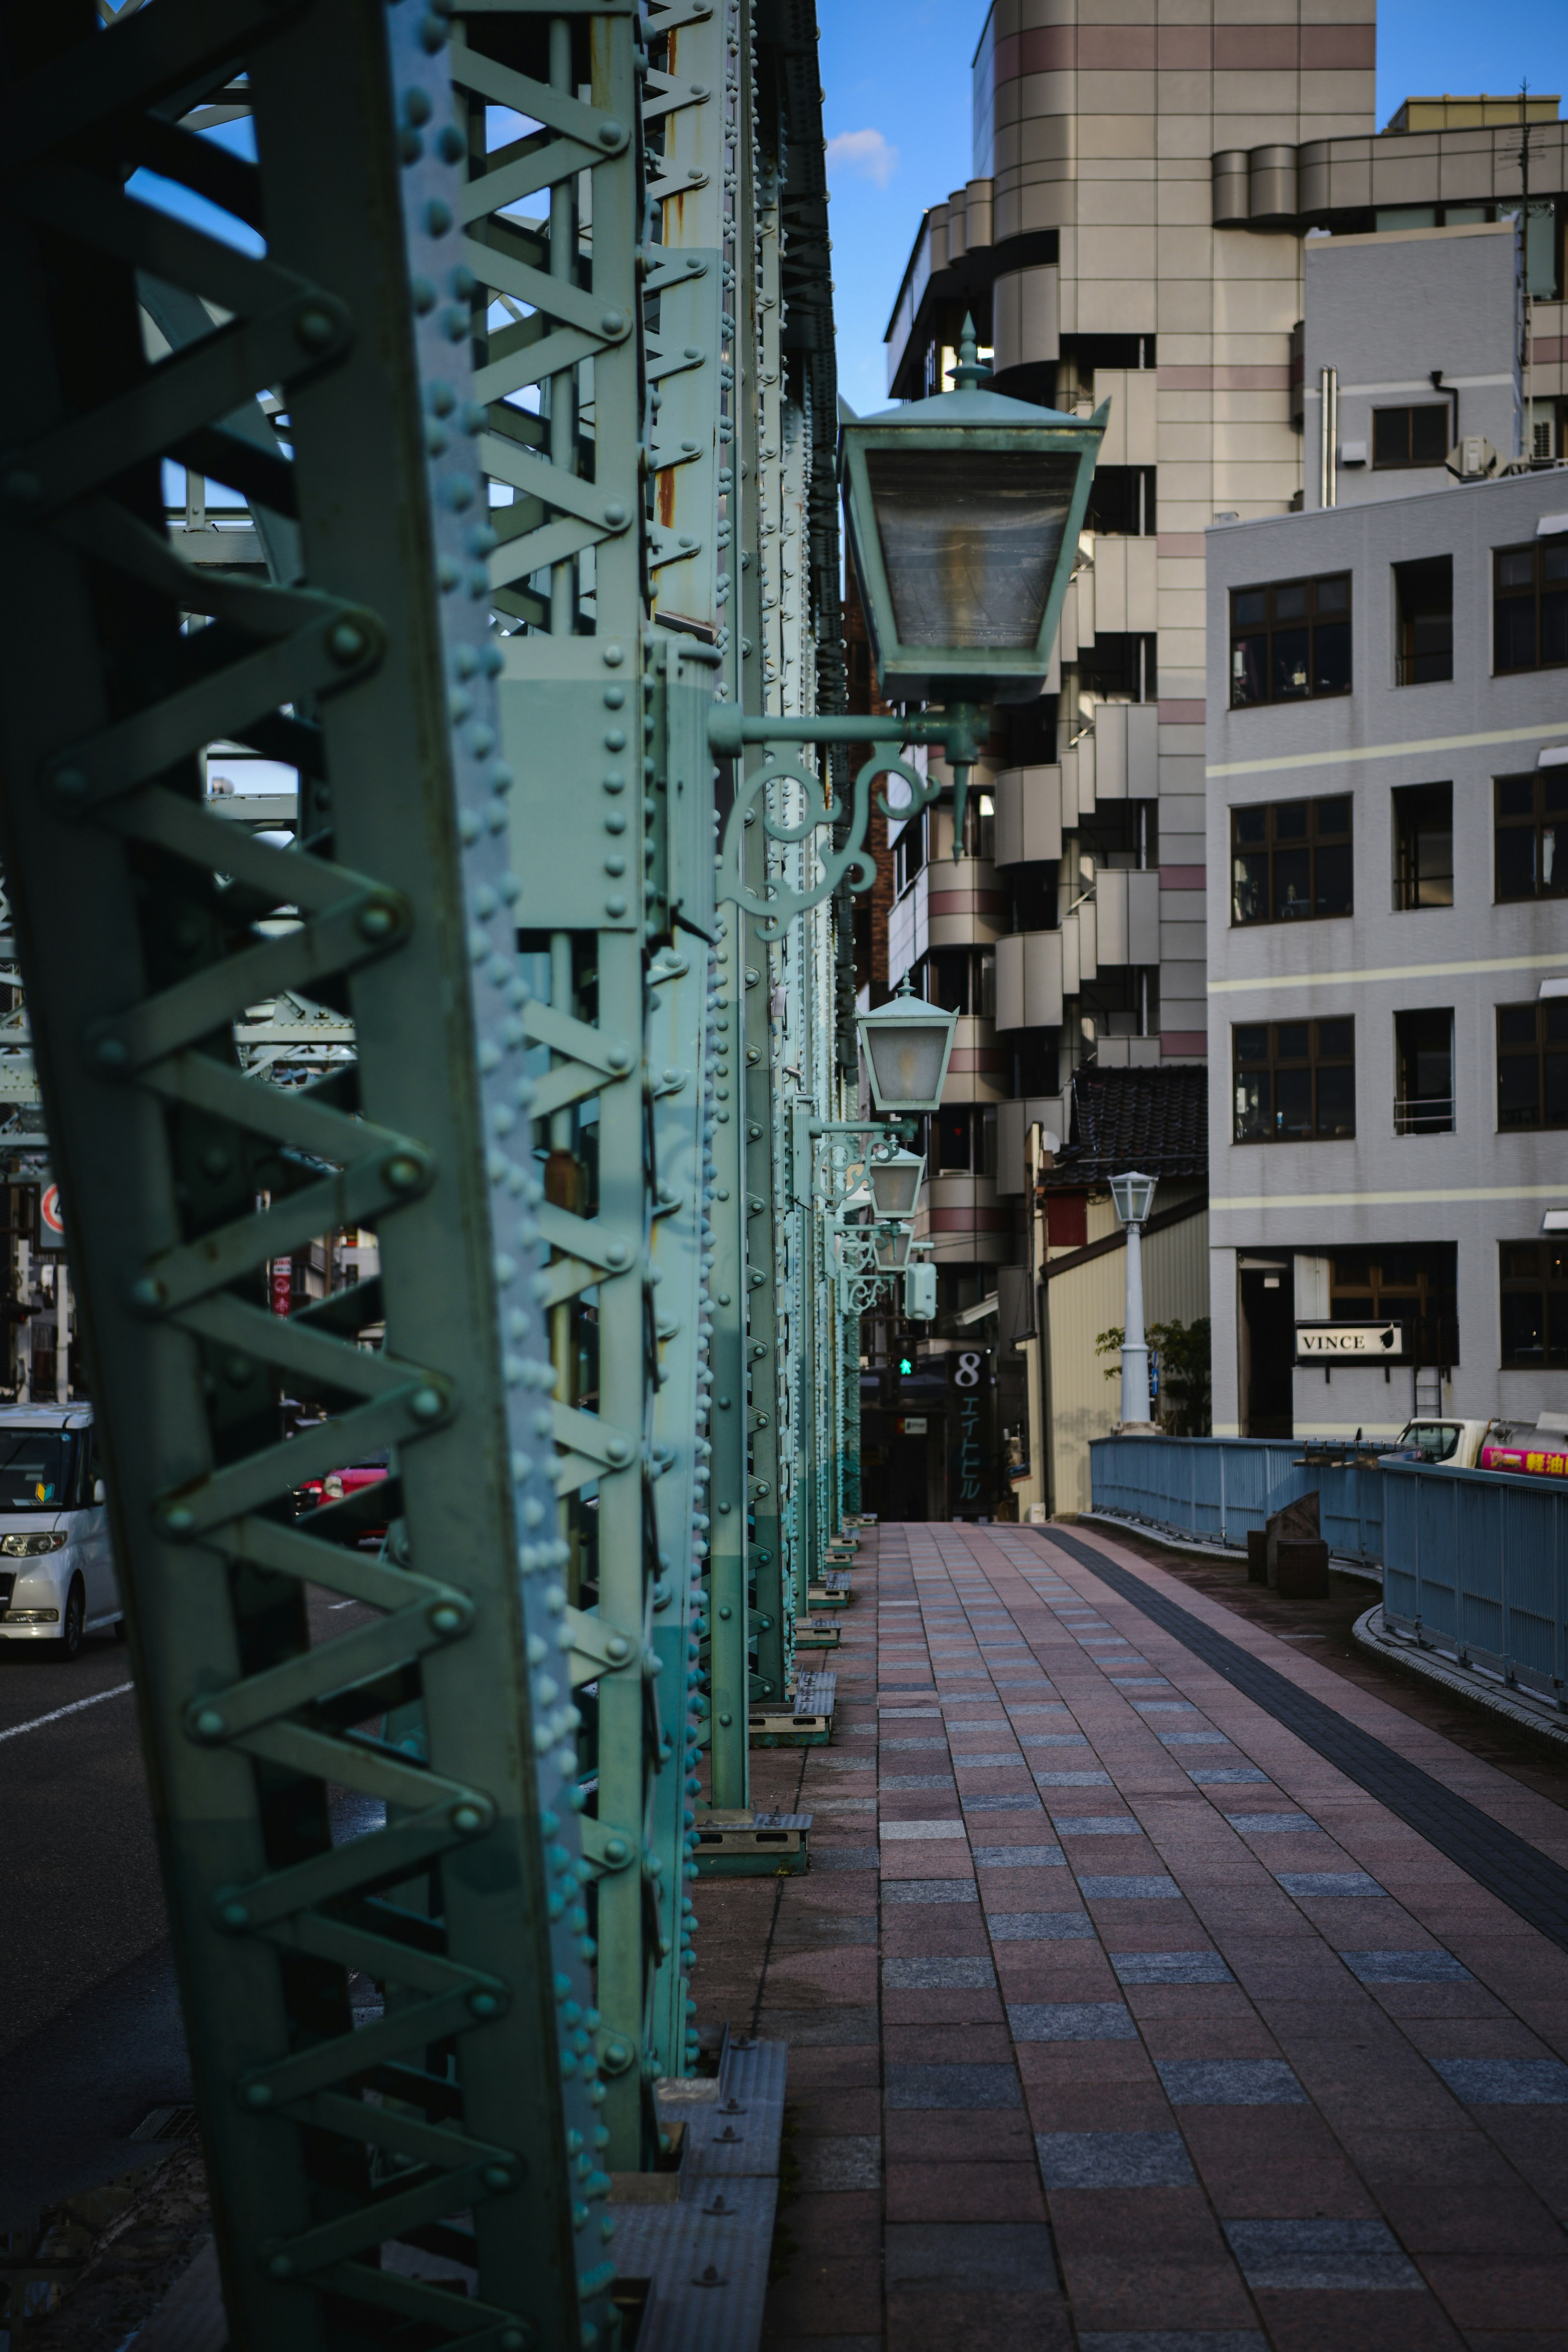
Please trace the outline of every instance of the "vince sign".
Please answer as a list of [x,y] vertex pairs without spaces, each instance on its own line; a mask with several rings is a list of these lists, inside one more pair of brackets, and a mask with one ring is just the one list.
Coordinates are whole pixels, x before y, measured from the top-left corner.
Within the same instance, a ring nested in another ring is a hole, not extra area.
[[1405,1360],[1405,1328],[1398,1322],[1299,1322],[1296,1327],[1297,1362],[1385,1362]]

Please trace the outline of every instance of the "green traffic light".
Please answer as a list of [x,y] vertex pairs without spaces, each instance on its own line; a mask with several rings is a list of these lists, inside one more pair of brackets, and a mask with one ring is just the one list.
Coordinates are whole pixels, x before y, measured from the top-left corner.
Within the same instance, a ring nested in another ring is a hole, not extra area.
[[900,1360],[899,1369],[900,1375],[906,1375],[912,1374],[914,1369],[912,1360],[907,1357],[902,1357]]

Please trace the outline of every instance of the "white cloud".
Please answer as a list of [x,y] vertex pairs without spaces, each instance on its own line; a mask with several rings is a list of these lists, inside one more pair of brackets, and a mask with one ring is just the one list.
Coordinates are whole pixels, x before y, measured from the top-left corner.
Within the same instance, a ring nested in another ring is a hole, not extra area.
[[826,142],[826,162],[830,179],[840,167],[860,173],[885,189],[898,164],[899,152],[878,129],[869,128],[837,134]]

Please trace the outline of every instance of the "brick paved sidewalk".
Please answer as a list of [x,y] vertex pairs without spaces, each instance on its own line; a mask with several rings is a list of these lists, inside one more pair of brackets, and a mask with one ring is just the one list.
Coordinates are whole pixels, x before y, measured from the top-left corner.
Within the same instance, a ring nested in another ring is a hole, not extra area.
[[[770,2352],[1406,2352],[1568,2348],[1568,1956],[1039,1530],[889,1526],[861,1556],[839,1659],[840,1718],[832,1749],[754,1757],[757,1799],[814,1812],[810,1876],[700,1889],[699,2009],[788,2040],[800,2190],[784,2211],[794,2247],[768,2301]],[[1071,1539],[1186,1609],[1560,1864],[1568,1861],[1568,1819],[1558,1806],[1115,1544],[1082,1530]]]

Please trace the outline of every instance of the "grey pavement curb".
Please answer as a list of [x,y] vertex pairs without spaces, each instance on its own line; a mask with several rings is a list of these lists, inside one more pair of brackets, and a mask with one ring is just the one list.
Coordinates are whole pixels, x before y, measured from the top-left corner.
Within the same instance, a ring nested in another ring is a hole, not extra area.
[[1546,1742],[1558,1751],[1568,1752],[1568,1722],[1546,1701],[1536,1702],[1415,1643],[1390,1635],[1384,1630],[1382,1603],[1376,1603],[1357,1619],[1352,1633],[1360,1648],[1482,1711],[1500,1717]]

